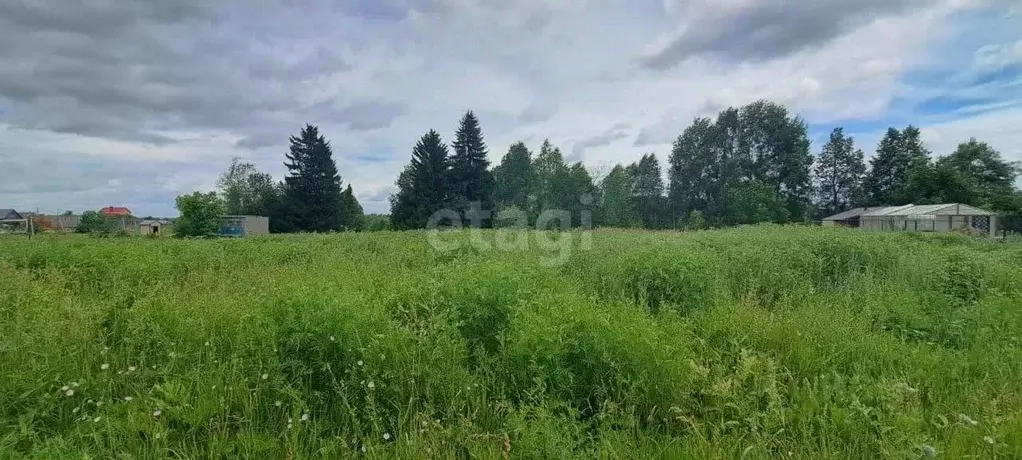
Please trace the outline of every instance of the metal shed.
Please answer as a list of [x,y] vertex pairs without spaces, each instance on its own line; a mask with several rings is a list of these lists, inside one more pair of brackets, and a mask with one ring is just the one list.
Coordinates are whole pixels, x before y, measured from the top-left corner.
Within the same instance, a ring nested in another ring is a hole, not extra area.
[[964,204],[952,203],[950,204],[916,205],[911,204],[902,206],[886,207],[865,213],[860,216],[860,224],[862,228],[869,230],[885,230],[939,232],[963,231],[994,236],[996,232],[996,215],[991,212]]
[[859,207],[842,212],[822,219],[822,226],[840,226],[856,228],[860,226],[861,216],[868,212],[882,209],[882,207]]
[[236,236],[234,237],[265,235],[269,234],[269,218],[263,216],[229,215],[222,218],[221,225],[220,234],[224,236]]

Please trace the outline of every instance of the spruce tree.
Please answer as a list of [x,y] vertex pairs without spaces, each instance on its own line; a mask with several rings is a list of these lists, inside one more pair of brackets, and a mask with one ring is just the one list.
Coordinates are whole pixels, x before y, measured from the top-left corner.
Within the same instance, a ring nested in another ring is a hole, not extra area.
[[513,207],[519,210],[528,212],[530,204],[530,197],[535,194],[536,177],[532,162],[532,155],[524,143],[519,142],[512,145],[501,161],[493,170],[494,183],[494,202],[501,207]]
[[650,153],[643,156],[638,163],[634,163],[629,168],[633,175],[633,195],[640,218],[644,227],[653,229],[662,228],[668,225],[665,213],[664,187],[659,162],[654,154]]
[[828,141],[824,146],[816,162],[814,171],[819,210],[823,215],[829,215],[845,211],[861,201],[862,182],[865,175],[865,166],[863,152],[854,148],[854,142],[852,138],[844,135],[843,128],[838,127],[833,130]]
[[923,147],[918,129],[910,125],[902,131],[890,127],[880,142],[876,154],[871,160],[871,168],[866,180],[869,205],[897,205],[908,204],[923,198],[913,193],[914,187],[908,187],[910,177],[914,175],[916,169],[929,167],[929,151]]
[[[494,212],[492,197],[494,182],[492,174],[489,170],[489,161],[479,122],[472,111],[468,111],[462,118],[453,143],[453,153],[451,157],[450,180],[453,208],[464,216],[467,224],[475,221],[470,214],[473,203],[477,203],[480,210]],[[482,227],[492,226],[492,218],[484,219],[480,217],[479,221]]]
[[400,176],[397,182],[398,191],[391,199],[391,222],[395,229],[407,229],[424,228],[434,212],[450,207],[450,161],[448,157],[448,149],[437,132],[432,130],[421,138],[413,149],[412,159]]
[[566,186],[569,169],[563,160],[563,156],[559,148],[553,147],[549,140],[544,140],[539,153],[532,162],[536,177],[536,203],[532,214],[537,215],[547,210],[567,209],[573,199],[566,191]]
[[624,228],[641,226],[641,222],[632,197],[633,181],[632,177],[625,168],[620,165],[615,165],[613,169],[605,176],[601,184],[600,224],[603,226]]
[[330,145],[314,125],[307,124],[298,136],[290,136],[290,152],[285,155],[287,160],[285,165],[290,175],[285,178],[285,199],[286,215],[282,217],[290,221],[290,228],[297,231],[323,232],[341,229],[343,222],[341,199],[341,180],[334,162]]
[[342,194],[342,206],[343,226],[345,230],[354,231],[358,231],[362,230],[364,216],[364,212],[353,191],[350,183]]

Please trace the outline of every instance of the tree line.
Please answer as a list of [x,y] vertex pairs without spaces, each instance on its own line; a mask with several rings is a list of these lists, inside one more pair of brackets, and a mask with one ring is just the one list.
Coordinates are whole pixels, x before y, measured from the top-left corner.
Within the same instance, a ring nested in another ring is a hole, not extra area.
[[560,149],[545,139],[535,153],[523,142],[512,143],[497,165],[491,165],[480,122],[471,110],[461,117],[449,146],[433,128],[421,136],[412,148],[410,160],[398,176],[388,216],[365,215],[350,184],[344,188],[329,143],[312,124],[290,139],[290,148],[284,159],[289,173],[281,183],[236,158],[218,180],[218,193],[186,199],[220,201],[224,213],[269,216],[273,232],[409,229],[425,228],[439,216],[459,216],[462,225],[485,227],[536,224],[545,210],[565,210],[571,225],[658,229],[718,227],[766,222],[807,222],[856,207],[953,202],[986,208],[1009,215],[1022,215],[1022,195],[1014,184],[1021,166],[1006,160],[987,144],[971,138],[948,155],[935,157],[922,143],[920,130],[914,126],[888,129],[868,163],[862,150],[841,127],[835,127],[817,155],[812,152],[807,123],[780,104],[762,100],[741,107],[724,109],[715,117],[695,118],[676,138],[663,166],[655,153],[649,152],[631,164],[615,164],[596,175],[579,162],[567,163]]
[[412,158],[397,180],[398,191],[391,199],[391,223],[397,229],[423,228],[433,213],[445,209],[464,212],[465,203],[478,198],[482,208],[495,211],[495,219],[482,225],[534,222],[545,209],[567,210],[572,216],[572,225],[581,225],[582,211],[589,211],[596,226],[661,229],[809,221],[861,206],[871,206],[954,202],[982,207],[1009,214],[1020,214],[1022,197],[1014,185],[1020,165],[1007,161],[987,144],[970,138],[950,154],[936,158],[923,146],[918,127],[889,128],[867,166],[864,153],[840,127],[834,129],[817,156],[812,153],[807,123],[782,105],[762,100],[740,107],[724,109],[714,118],[696,118],[674,141],[666,163],[666,183],[657,154],[648,152],[635,163],[613,165],[607,173],[595,178],[581,163],[566,164],[559,148],[544,140],[535,156],[523,142],[513,143],[496,166],[487,170],[486,150],[478,120],[471,111],[465,114],[457,130],[452,155],[436,130],[425,133],[412,150]]

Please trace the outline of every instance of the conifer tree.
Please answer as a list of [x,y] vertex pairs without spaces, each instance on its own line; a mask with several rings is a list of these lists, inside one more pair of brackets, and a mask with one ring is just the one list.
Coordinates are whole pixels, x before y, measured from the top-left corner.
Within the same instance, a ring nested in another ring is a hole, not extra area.
[[314,125],[307,124],[298,136],[290,136],[290,151],[285,155],[287,160],[285,164],[289,174],[285,179],[285,215],[278,217],[290,221],[288,227],[296,231],[324,232],[341,229],[343,223],[342,208],[341,180],[334,162],[330,145]]

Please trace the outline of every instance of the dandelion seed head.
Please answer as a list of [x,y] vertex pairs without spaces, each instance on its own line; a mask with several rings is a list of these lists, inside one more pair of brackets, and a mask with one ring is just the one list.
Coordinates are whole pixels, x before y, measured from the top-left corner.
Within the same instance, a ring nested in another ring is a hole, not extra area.
[[363,364],[364,364],[362,360],[358,360],[360,361],[357,361],[357,365],[359,366],[363,366]]
[[391,438],[391,437],[390,433],[384,433],[383,438],[385,441],[389,441]]
[[921,449],[923,453],[926,458],[934,458],[936,455],[936,451],[934,447],[927,445],[923,445],[922,444]]

